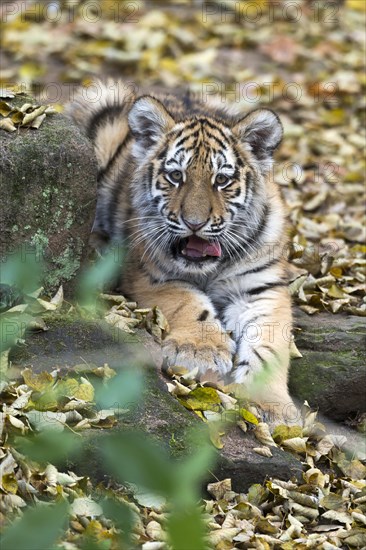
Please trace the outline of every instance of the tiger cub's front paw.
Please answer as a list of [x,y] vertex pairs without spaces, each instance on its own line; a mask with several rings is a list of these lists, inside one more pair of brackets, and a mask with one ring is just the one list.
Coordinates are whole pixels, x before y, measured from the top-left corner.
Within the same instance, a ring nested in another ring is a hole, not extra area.
[[232,359],[235,348],[234,342],[228,336],[223,339],[219,338],[214,342],[212,338],[208,341],[190,340],[182,338],[174,338],[172,334],[172,337],[168,337],[163,343],[163,354],[166,359],[169,366],[175,365],[184,367],[191,371],[198,371],[194,373],[198,378],[205,379],[205,372],[210,371],[220,376],[224,376],[232,370]]

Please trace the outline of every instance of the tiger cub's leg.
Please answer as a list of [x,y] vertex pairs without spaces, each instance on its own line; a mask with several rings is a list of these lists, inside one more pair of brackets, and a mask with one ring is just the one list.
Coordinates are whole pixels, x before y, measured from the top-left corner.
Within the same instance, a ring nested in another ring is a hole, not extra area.
[[208,370],[223,376],[232,370],[232,358],[235,351],[235,343],[226,333],[216,315],[214,307],[208,296],[194,287],[188,284],[172,282],[146,288],[147,280],[144,284],[135,289],[135,294],[140,303],[151,307],[158,304],[169,322],[170,330],[163,343],[163,354],[169,365],[177,365],[185,367],[191,370],[197,369],[196,376],[200,376]]
[[258,293],[246,294],[238,297],[237,301],[227,306],[224,312],[224,323],[227,330],[232,330],[237,346],[233,372],[233,381],[244,385],[246,394],[265,411],[268,419],[276,422],[295,423],[299,420],[297,410],[288,392],[287,379],[290,356],[291,320],[291,307],[289,293],[286,287],[279,286],[266,289],[262,287]]

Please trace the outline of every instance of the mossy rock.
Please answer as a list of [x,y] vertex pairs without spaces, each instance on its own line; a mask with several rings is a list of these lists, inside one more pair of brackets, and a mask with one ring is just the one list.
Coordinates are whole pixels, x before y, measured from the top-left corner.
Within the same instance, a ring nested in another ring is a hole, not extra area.
[[[133,335],[114,331],[103,321],[98,322],[82,321],[74,316],[54,315],[47,319],[48,331],[28,334],[26,345],[13,349],[10,358],[14,365],[31,366],[36,373],[44,370],[51,371],[56,367],[69,368],[83,362],[100,366],[107,362],[109,366],[117,370],[139,364],[144,366],[145,382],[145,389],[139,401],[131,406],[129,412],[121,416],[118,425],[111,430],[93,429],[83,431],[83,454],[66,466],[81,475],[87,475],[97,482],[105,480],[106,472],[100,452],[106,437],[112,432],[138,430],[150,437],[168,452],[172,459],[178,460],[195,451],[189,434],[193,428],[202,428],[203,424],[195,413],[186,409],[169,393],[160,367],[162,362],[160,347],[149,334],[142,330]],[[252,450],[259,445],[252,434],[246,434],[234,427],[225,437],[225,448],[217,452],[217,465],[213,472],[207,472],[206,482],[231,477],[234,489],[238,491],[246,491],[252,483],[261,483],[269,476],[286,480],[294,475],[298,477],[302,469],[300,462],[291,455],[278,449],[274,449],[272,458],[260,456]]]
[[[10,134],[0,129],[0,189],[2,200],[2,207],[0,211],[0,255],[2,260],[20,248],[25,254],[34,247],[43,255],[47,265],[44,275],[43,283],[47,291],[53,292],[61,282],[71,289],[74,278],[84,259],[96,204],[96,162],[91,144],[75,125],[61,114],[48,115],[39,129],[22,128]],[[6,101],[17,106],[33,100],[27,96],[17,96],[12,100]]]
[[326,416],[335,420],[345,420],[353,418],[366,411],[365,389],[366,385],[366,333],[364,320],[360,317],[347,315],[333,315],[326,313],[314,317],[310,317],[304,313],[297,312],[294,325],[301,330],[295,330],[296,344],[304,357],[292,361],[289,381],[290,393],[301,402],[307,400],[312,407],[317,408]]

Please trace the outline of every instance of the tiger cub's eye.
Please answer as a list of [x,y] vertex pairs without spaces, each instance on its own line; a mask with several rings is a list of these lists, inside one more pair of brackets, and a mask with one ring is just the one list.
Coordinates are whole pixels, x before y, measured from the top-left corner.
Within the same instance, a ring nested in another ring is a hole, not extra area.
[[215,183],[220,186],[222,186],[228,183],[229,179],[226,175],[222,174],[218,174],[215,179]]
[[169,176],[170,180],[174,183],[181,183],[182,179],[183,181],[183,176],[182,172],[178,170],[175,170],[171,172],[170,171]]

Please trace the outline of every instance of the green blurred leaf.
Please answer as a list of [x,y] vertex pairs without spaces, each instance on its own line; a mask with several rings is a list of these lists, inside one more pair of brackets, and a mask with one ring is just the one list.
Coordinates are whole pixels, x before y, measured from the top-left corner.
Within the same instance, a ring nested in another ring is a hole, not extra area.
[[140,400],[143,391],[144,383],[142,372],[136,367],[133,369],[125,369],[119,373],[111,380],[106,383],[102,386],[97,384],[96,399],[97,403],[102,409],[111,407],[124,409],[127,405],[130,408],[136,404]]
[[40,287],[40,282],[44,263],[42,258],[41,251],[34,247],[23,245],[18,252],[8,257],[7,261],[2,264],[1,271],[1,283],[8,285],[15,286],[19,292],[29,294]]
[[108,497],[102,504],[104,515],[113,521],[117,528],[121,530],[120,538],[123,544],[128,548],[133,548],[131,541],[131,536],[134,523],[135,523],[134,514],[130,507],[126,504],[120,501],[114,500]]
[[213,464],[216,454],[215,450],[209,442],[209,435],[205,425],[202,429],[197,430],[190,435],[190,446],[194,449],[189,457],[177,466],[177,474],[182,483],[186,484],[190,484],[193,486],[200,482],[207,471]]
[[146,438],[146,434],[130,432],[111,436],[106,440],[102,451],[113,473],[122,481],[128,481],[153,492],[169,497],[175,493],[176,487],[176,465],[171,461],[163,448],[157,446]]
[[90,268],[86,271],[84,273],[80,280],[79,287],[79,299],[82,306],[88,309],[91,309],[95,308],[96,300],[98,294],[108,282],[110,284],[120,271],[124,255],[121,247],[115,246],[117,247],[113,247]]
[[23,338],[26,329],[33,319],[33,317],[25,313],[16,314],[7,313],[0,315],[0,329],[1,333],[0,342],[0,351],[2,352],[12,347],[17,341],[19,339]]
[[67,521],[67,503],[61,502],[55,505],[39,505],[33,508],[29,508],[20,519],[14,522],[4,533],[1,542],[1,550],[48,550],[65,529]]
[[200,550],[207,550],[208,544],[205,540],[205,536],[207,533],[201,514],[197,506],[192,506],[187,509],[176,508],[169,517],[167,524],[167,529],[170,543],[175,550],[185,550],[189,549]]
[[209,468],[211,468],[215,460],[216,454],[215,450],[210,443],[208,431],[205,424],[203,428],[195,431],[190,435],[191,443],[193,450],[190,456],[176,466],[176,494],[181,502],[194,503],[199,497],[199,492],[200,486],[208,472]]
[[44,432],[26,437],[17,437],[14,444],[15,448],[30,459],[40,463],[44,463],[48,462],[55,465],[64,464],[65,460],[81,451],[82,445],[82,438],[70,432],[66,432],[44,431]]
[[4,284],[0,283],[0,312],[4,311],[12,307],[21,303],[24,301],[23,293],[14,285]]

